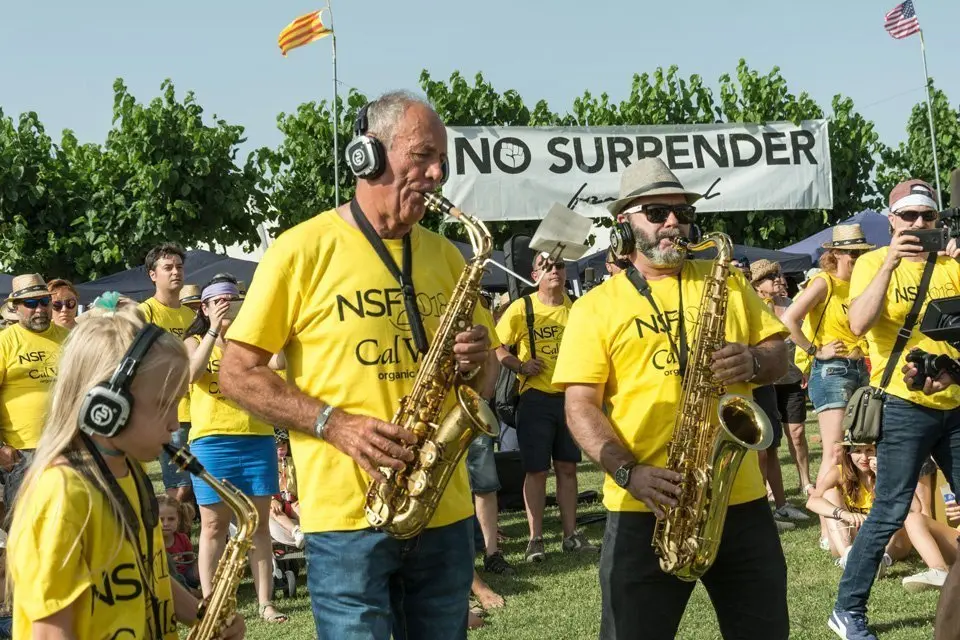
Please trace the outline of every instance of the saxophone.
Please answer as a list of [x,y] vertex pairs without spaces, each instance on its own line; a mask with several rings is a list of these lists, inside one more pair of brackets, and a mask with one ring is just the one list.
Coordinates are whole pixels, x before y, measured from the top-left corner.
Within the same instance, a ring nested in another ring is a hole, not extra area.
[[[498,432],[498,422],[491,409],[475,390],[462,383],[453,354],[454,336],[471,327],[486,262],[492,253],[492,238],[482,221],[462,212],[440,195],[425,194],[427,209],[454,217],[464,225],[472,245],[474,257],[467,265],[456,285],[449,303],[440,320],[438,329],[417,373],[412,390],[401,401],[392,422],[415,434],[417,441],[407,447],[414,453],[414,460],[401,471],[381,467],[386,482],[370,481],[365,498],[365,512],[369,524],[399,539],[411,538],[422,532],[433,516],[448,482],[472,440],[481,433],[493,436]],[[440,416],[445,400],[452,390],[456,401],[449,413]]]
[[187,640],[211,640],[218,638],[237,612],[236,594],[239,584],[247,563],[247,554],[252,545],[253,536],[258,526],[259,516],[251,500],[227,480],[219,481],[212,476],[186,448],[179,450],[165,443],[164,448],[176,464],[182,469],[198,477],[211,486],[232,511],[237,521],[237,533],[229,539],[214,576],[212,592],[202,601],[198,610],[198,620],[188,633]]
[[686,581],[695,581],[707,571],[716,559],[733,482],[746,451],[765,449],[772,443],[773,428],[762,409],[752,400],[740,395],[726,394],[724,387],[713,378],[710,368],[713,352],[724,346],[728,292],[727,282],[733,246],[729,237],[721,233],[708,233],[697,245],[689,245],[685,238],[675,241],[679,248],[697,252],[712,245],[717,248],[717,256],[706,279],[700,303],[700,318],[692,338],[691,357],[684,373],[681,402],[677,412],[673,436],[668,446],[667,468],[682,475],[676,507],[662,506],[666,516],[656,522],[653,543],[662,570]]

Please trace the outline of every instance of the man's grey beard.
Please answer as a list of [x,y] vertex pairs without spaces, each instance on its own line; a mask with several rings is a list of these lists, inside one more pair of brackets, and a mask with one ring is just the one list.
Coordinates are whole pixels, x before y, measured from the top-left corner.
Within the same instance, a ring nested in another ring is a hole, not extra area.
[[685,258],[685,251],[672,246],[666,249],[660,249],[660,242],[666,238],[676,238],[681,235],[679,229],[665,230],[659,231],[654,238],[647,236],[641,229],[633,227],[637,250],[649,260],[655,267],[670,268],[680,266]]
[[27,328],[34,332],[43,332],[47,330],[51,323],[51,318],[47,316],[35,316],[26,321]]

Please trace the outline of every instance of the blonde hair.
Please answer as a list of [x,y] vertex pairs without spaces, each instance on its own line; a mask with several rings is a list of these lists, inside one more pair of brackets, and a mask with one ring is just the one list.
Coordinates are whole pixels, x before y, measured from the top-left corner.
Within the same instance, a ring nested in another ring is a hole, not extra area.
[[[17,495],[16,502],[22,506],[13,510],[8,542],[9,554],[36,554],[37,549],[21,549],[23,532],[32,527],[32,497],[44,472],[63,463],[66,454],[78,454],[84,465],[84,478],[92,481],[82,483],[88,491],[87,512],[83,527],[89,522],[93,503],[93,495],[89,493],[90,483],[104,495],[115,519],[128,539],[135,539],[132,526],[123,515],[123,509],[110,489],[110,485],[93,461],[82,442],[78,422],[81,406],[88,391],[98,384],[110,378],[131,345],[137,333],[145,324],[142,314],[135,307],[121,306],[113,309],[93,308],[69,336],[62,347],[57,378],[50,395],[50,405],[33,460]],[[159,370],[167,370],[161,389],[161,408],[166,411],[180,399],[188,374],[188,358],[183,342],[165,332],[153,344],[138,369],[138,377]],[[6,575],[8,602],[13,596],[12,571]],[[131,384],[131,394],[143,388],[144,377],[139,377]],[[124,536],[119,536],[113,556],[106,563],[112,562],[122,547]],[[70,556],[80,541],[79,536],[65,556]],[[90,567],[93,574],[99,573],[105,567]],[[60,513],[66,506],[63,502],[54,507]],[[65,485],[67,476],[60,474]]]
[[189,503],[185,502],[181,502],[175,497],[165,494],[157,494],[156,496],[159,508],[168,507],[173,509],[177,512],[179,520],[176,530],[180,533],[189,534],[191,529],[191,524],[195,515],[194,507]]
[[828,249],[820,256],[819,261],[820,268],[831,275],[836,275],[837,271],[838,261],[837,252],[833,249]]

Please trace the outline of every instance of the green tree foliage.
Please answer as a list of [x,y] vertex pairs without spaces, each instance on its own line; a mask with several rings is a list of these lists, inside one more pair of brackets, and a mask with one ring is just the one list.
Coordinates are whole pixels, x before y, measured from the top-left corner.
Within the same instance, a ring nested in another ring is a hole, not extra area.
[[217,119],[213,124],[203,123],[203,111],[190,92],[179,102],[169,79],[161,85],[162,95],[144,106],[136,101],[121,80],[116,80],[112,128],[104,145],[80,144],[70,130],[64,132],[61,144],[54,144],[33,113],[23,114],[16,129],[10,119],[0,119],[0,253],[5,269],[15,272],[38,271],[49,277],[67,277],[81,282],[140,263],[149,246],[171,239],[187,246],[244,244],[253,245],[258,239],[256,227],[264,218],[267,204],[263,181],[256,164],[248,160],[242,168],[237,165],[238,145],[243,142],[243,128]]
[[[912,108],[906,127],[908,140],[894,148],[884,147],[881,152],[881,164],[877,172],[876,183],[881,194],[886,195],[897,183],[910,178],[923,179],[935,186],[934,168],[927,103],[924,99]],[[931,104],[934,117],[943,206],[947,206],[949,202],[950,174],[953,169],[960,168],[960,111],[951,106],[945,93],[934,87],[931,79],[932,100]]]

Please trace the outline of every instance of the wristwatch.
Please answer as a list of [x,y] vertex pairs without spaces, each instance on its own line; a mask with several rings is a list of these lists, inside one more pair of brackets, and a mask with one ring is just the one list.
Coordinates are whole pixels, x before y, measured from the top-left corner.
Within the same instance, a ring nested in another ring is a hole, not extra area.
[[622,488],[626,488],[629,483],[632,470],[637,466],[637,461],[632,461],[622,465],[614,471],[613,478],[617,485]]
[[813,355],[814,357],[817,351],[817,348],[815,344],[811,343],[810,347],[805,350],[808,355],[812,357]]

